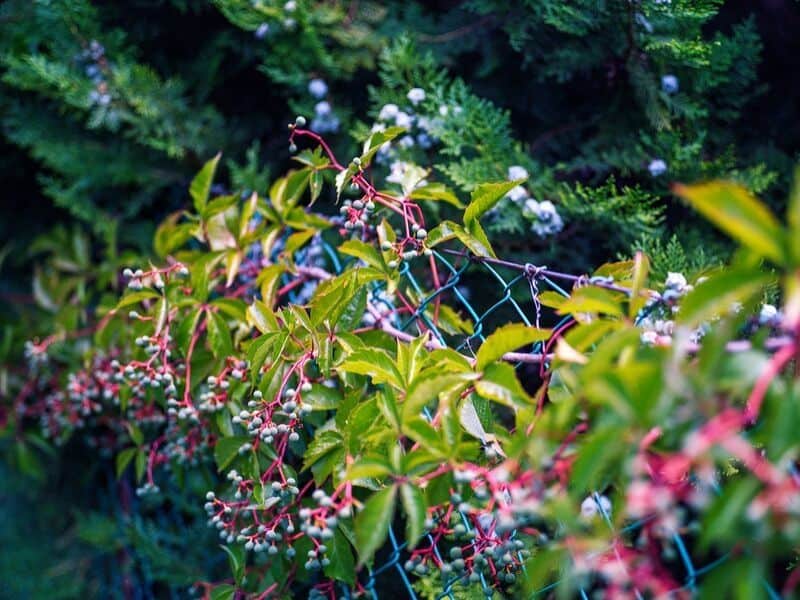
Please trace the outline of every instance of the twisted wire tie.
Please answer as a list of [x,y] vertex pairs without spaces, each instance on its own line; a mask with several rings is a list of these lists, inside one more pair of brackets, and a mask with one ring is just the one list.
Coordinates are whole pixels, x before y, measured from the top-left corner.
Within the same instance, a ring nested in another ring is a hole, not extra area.
[[525,263],[524,268],[524,272],[526,276],[529,280],[534,281],[542,277],[544,273],[547,269],[547,266],[540,266],[534,265],[530,263]]

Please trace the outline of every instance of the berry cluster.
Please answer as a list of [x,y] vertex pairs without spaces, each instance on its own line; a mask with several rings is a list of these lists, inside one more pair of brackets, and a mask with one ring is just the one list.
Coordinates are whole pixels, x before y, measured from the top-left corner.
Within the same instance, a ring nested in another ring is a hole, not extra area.
[[[294,14],[297,9],[297,4],[295,0],[289,0],[282,6],[282,17],[279,23],[286,31],[293,31],[297,25],[297,21]],[[253,35],[258,39],[264,39],[270,34],[271,30],[270,23],[266,22],[262,22],[256,28]],[[263,9],[267,8],[264,0],[252,0],[252,5],[258,9]]]
[[[521,215],[530,222],[531,230],[540,237],[545,237],[556,234],[563,229],[564,223],[554,204],[550,200],[539,201],[531,197],[523,185],[517,185],[508,192],[502,202],[497,205],[488,213],[496,218],[501,212],[509,210],[513,206],[520,210]],[[529,173],[525,168],[519,165],[513,165],[508,168],[507,177],[509,181],[516,181],[529,178]]]
[[343,218],[343,226],[345,230],[352,231],[357,231],[365,229],[368,225],[369,220],[373,217],[376,206],[373,200],[365,201],[358,199],[356,200],[344,200],[340,209],[340,214]]
[[111,102],[112,98],[106,78],[110,69],[110,65],[106,57],[104,46],[96,40],[91,40],[80,54],[78,60],[87,76],[95,86],[89,94],[89,100],[92,105],[103,107],[108,106]]
[[318,488],[308,496],[309,486],[299,487],[295,477],[285,477],[279,467],[279,479],[270,481],[262,477],[259,481],[246,479],[235,470],[228,472],[228,478],[234,490],[232,501],[219,498],[213,491],[207,492],[205,509],[209,517],[209,525],[218,529],[220,537],[228,543],[242,543],[246,550],[273,555],[281,553],[288,558],[293,558],[297,551],[295,545],[299,539],[306,538],[312,543],[312,549],[307,551],[305,566],[306,570],[319,570],[331,563],[327,553],[340,519],[352,518],[352,501],[338,492],[330,495]]

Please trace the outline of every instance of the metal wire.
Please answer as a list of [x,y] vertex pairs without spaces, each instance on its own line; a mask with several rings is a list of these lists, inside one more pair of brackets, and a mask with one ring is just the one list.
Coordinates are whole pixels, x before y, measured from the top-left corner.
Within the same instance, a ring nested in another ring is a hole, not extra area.
[[[438,288],[425,295],[424,286],[408,263],[401,268],[401,278],[419,299],[417,307],[401,324],[401,330],[414,334],[428,331],[439,342],[462,352],[474,352],[479,344],[499,326],[509,321],[543,324],[539,296],[543,291],[550,290],[568,298],[569,292],[553,280],[560,279],[577,284],[598,284],[585,277],[571,276],[528,264],[524,265],[500,260],[476,260],[460,253],[446,251],[433,253],[439,271],[446,278]],[[418,596],[403,567],[406,544],[390,529],[387,556],[380,565],[369,568],[363,587],[373,599],[380,598],[378,589],[392,590],[385,598],[406,598],[417,600]],[[684,572],[681,587],[674,591],[695,591],[699,579],[726,561],[727,555],[701,566],[695,565],[680,533],[674,532],[672,539]],[[473,323],[473,331],[459,336],[447,335],[434,321],[428,309],[438,298],[463,311]],[[620,534],[637,530],[650,519],[645,519],[628,524],[621,530],[617,531],[605,507],[601,504],[599,494],[595,492],[592,496],[601,515],[615,538]],[[454,590],[461,578],[442,579],[442,588],[436,599],[456,600]],[[541,597],[565,583],[563,579],[533,592],[531,598]],[[491,598],[495,591],[482,575],[478,585],[487,598]],[[780,594],[765,580],[761,580],[770,599],[780,599]],[[441,559],[441,553],[432,535],[427,535],[435,556]],[[599,286],[626,293],[624,288],[600,281]],[[540,342],[530,347],[530,354],[541,353],[544,345]],[[588,600],[590,591],[579,586],[577,590],[580,597]],[[550,325],[556,330],[571,318],[565,317]],[[463,523],[469,529],[469,520],[462,514]],[[405,596],[398,594],[399,584],[404,588]],[[351,597],[351,590],[345,590],[343,597]],[[474,280],[471,286],[467,281],[471,276]],[[637,590],[636,597],[642,598]]]

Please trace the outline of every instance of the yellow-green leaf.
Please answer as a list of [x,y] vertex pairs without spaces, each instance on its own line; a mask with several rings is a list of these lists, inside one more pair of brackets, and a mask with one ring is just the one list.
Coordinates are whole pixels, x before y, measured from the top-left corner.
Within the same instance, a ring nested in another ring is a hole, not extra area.
[[764,271],[750,268],[723,270],[695,287],[681,302],[678,320],[682,323],[692,326],[696,326],[709,319],[729,313],[736,303],[744,303],[763,291],[766,286],[774,279],[772,275]]
[[786,263],[785,236],[780,224],[770,210],[741,185],[725,182],[710,182],[691,186],[681,185],[674,186],[675,193],[683,198],[705,217],[732,238],[749,248],[761,256],[768,258],[778,264]]
[[539,329],[520,323],[512,323],[499,328],[482,343],[476,356],[476,370],[481,371],[488,365],[502,358],[504,354],[518,349],[534,342],[547,340],[551,336],[551,331],[546,329]]
[[601,313],[614,316],[623,316],[622,297],[620,293],[611,291],[594,286],[587,286],[575,290],[570,297],[560,305],[558,312],[563,315],[570,314],[575,315],[581,313]]
[[191,182],[189,191],[194,203],[194,207],[197,213],[202,214],[205,209],[216,169],[222,153],[218,153],[213,158],[206,162],[200,171]]
[[477,186],[471,195],[471,201],[465,211],[463,221],[468,227],[470,222],[476,221],[496,204],[511,190],[525,181],[524,179],[482,184]]

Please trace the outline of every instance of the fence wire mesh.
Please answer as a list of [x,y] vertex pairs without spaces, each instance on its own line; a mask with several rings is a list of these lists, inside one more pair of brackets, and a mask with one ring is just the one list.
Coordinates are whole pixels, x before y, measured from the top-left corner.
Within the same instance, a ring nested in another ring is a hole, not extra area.
[[[622,292],[629,291],[604,279],[553,271],[544,266],[498,259],[481,258],[459,252],[443,250],[433,253],[433,262],[421,268],[404,263],[400,271],[400,283],[396,295],[388,294],[384,284],[373,284],[368,291],[370,306],[381,307],[378,318],[389,320],[393,329],[413,337],[426,333],[438,346],[451,348],[473,357],[482,342],[498,327],[511,321],[549,328],[557,335],[570,325],[571,317],[561,317],[544,307],[540,300],[541,293],[552,292],[567,298],[573,286],[596,285]],[[372,565],[359,574],[357,587],[352,588],[342,583],[327,588],[329,595],[347,599],[368,597],[376,600],[401,599],[422,600],[423,596],[413,586],[413,576],[403,566],[410,553],[407,542],[390,526],[388,541]],[[681,573],[678,579],[682,585],[671,592],[695,593],[703,577],[732,557],[726,554],[699,565],[693,561],[690,551],[692,543],[687,534],[672,532],[671,540]],[[500,597],[500,592],[482,574],[477,582],[466,581],[460,576],[442,575],[434,599],[458,600],[465,598],[459,592],[463,585],[488,598]],[[322,264],[333,273],[341,273],[353,259],[338,254],[333,246],[323,242],[297,252],[296,264]],[[617,529],[598,491],[591,496],[614,541],[609,547],[596,553],[614,552],[616,544],[623,543],[647,523],[648,519],[632,521]],[[547,368],[552,339],[533,344],[523,352],[516,353],[516,368],[536,365],[540,377]],[[437,313],[437,304],[439,300],[463,313],[472,325],[466,332],[443,327]],[[144,599],[157,597],[145,568],[134,597]],[[286,296],[290,303],[304,304],[313,293],[313,289],[293,288]],[[530,598],[548,597],[567,581],[562,579],[532,592]],[[441,561],[446,551],[432,535],[426,534],[425,539],[435,557]],[[115,597],[121,585],[119,574],[115,574],[106,589],[108,597]],[[762,586],[767,597],[776,600],[782,597],[767,580],[763,578]],[[578,597],[585,600],[595,597],[587,586],[573,585]],[[472,527],[471,520],[462,512],[459,519],[469,531]],[[431,282],[431,267],[435,263],[439,282]],[[182,597],[176,588],[170,588],[170,597]],[[287,274],[283,283],[291,283],[291,276]],[[634,598],[643,599],[642,595],[634,590]]]
[[[387,318],[394,316],[400,330],[412,335],[429,334],[438,344],[473,356],[480,344],[498,327],[509,322],[519,322],[540,327],[550,327],[555,335],[569,325],[571,317],[560,318],[550,311],[544,311],[539,296],[547,290],[568,298],[572,286],[595,285],[626,293],[630,291],[606,280],[551,271],[545,266],[478,257],[459,252],[443,250],[435,252],[429,269],[418,271],[405,262],[400,269],[401,284],[416,301],[405,300],[402,306],[390,305],[380,284],[370,290],[373,302],[387,304]],[[404,566],[408,544],[399,538],[392,526],[389,533],[389,542],[381,561],[369,568],[358,586],[358,592],[342,584],[339,596],[345,598],[363,597],[364,593],[373,600],[404,597],[414,600],[420,599]],[[676,531],[671,538],[682,569],[682,585],[671,592],[697,592],[697,581],[730,558],[727,554],[702,565],[695,565],[689,551],[689,544],[682,534]],[[457,335],[444,331],[435,315],[438,298],[463,311],[474,325],[471,332]],[[497,590],[481,575],[479,582],[470,583],[457,576],[443,576],[437,599],[457,600],[458,586],[475,586],[488,598],[496,597]],[[643,526],[647,519],[632,522],[620,529],[616,528],[598,492],[593,492],[592,497],[614,541],[610,550],[616,551],[617,542]],[[551,340],[536,343],[518,357],[517,368],[526,363],[538,364],[542,375],[547,366]],[[531,593],[530,598],[544,597],[566,582],[561,579]],[[337,273],[345,264],[332,247],[325,245],[325,251]],[[762,579],[763,590],[771,600],[782,597],[766,579]],[[426,288],[425,278],[429,278],[434,263],[440,279],[432,290]],[[442,559],[442,551],[429,533],[426,538],[438,560]],[[588,588],[576,586],[579,598],[588,600],[591,592]],[[469,531],[472,524],[463,512],[460,519]],[[643,600],[643,596],[634,589],[635,599]]]

